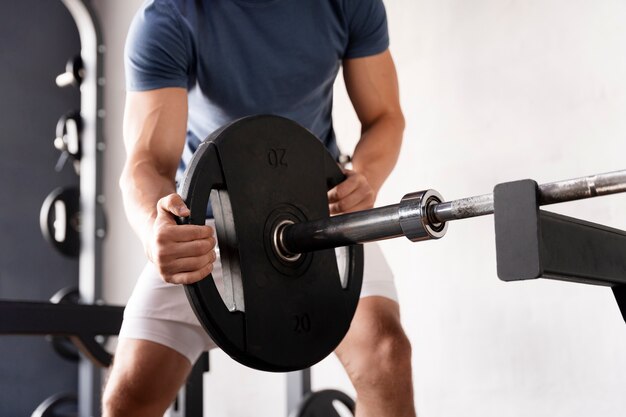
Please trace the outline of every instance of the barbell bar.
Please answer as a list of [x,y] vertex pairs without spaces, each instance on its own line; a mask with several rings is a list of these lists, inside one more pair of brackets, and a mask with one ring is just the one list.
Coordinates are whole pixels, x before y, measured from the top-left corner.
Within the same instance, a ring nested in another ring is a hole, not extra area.
[[[438,239],[444,236],[449,221],[494,214],[494,197],[491,193],[444,202],[440,194],[432,189],[408,194],[397,204],[300,223],[284,224],[276,233],[275,245],[277,251],[283,259],[288,260],[301,253],[405,236],[414,242],[432,239]],[[539,205],[546,205],[626,192],[626,170],[610,172],[543,184],[539,186]]]

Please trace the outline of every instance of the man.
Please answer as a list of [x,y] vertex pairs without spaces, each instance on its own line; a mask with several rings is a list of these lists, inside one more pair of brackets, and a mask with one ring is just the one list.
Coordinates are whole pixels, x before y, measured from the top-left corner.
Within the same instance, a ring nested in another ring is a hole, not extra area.
[[[126,63],[128,90],[123,130],[128,156],[120,182],[128,218],[143,244],[149,261],[128,303],[112,370],[104,394],[104,416],[161,416],[174,398],[200,352],[215,347],[194,316],[180,284],[194,283],[212,273],[219,275],[213,230],[210,226],[176,225],[173,216],[186,216],[190,212],[176,192],[176,180],[201,139],[228,122],[247,115],[269,113],[291,118],[314,132],[334,156],[339,155],[332,127],[332,87],[338,71],[342,66],[347,90],[362,126],[362,135],[353,153],[353,170],[346,171],[347,179],[328,193],[331,214],[372,208],[378,192],[397,161],[405,122],[399,104],[396,73],[389,49],[386,18],[382,0],[152,0],[145,3],[133,21],[127,42]],[[350,330],[336,351],[357,391],[357,417],[415,417],[411,377],[410,345],[401,327],[396,292],[390,270],[376,245],[366,245],[366,264],[362,296]]]

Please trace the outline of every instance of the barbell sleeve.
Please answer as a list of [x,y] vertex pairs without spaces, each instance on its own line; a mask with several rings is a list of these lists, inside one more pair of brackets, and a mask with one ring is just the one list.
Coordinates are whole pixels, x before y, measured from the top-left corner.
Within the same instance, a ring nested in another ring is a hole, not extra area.
[[[626,192],[626,170],[612,172],[560,181],[539,185],[539,206],[547,205],[619,193]],[[493,214],[494,210],[493,194],[486,194],[478,196],[470,197],[442,203],[432,207],[431,217],[436,221],[443,222]]]
[[432,222],[428,217],[429,206],[442,202],[442,196],[432,189],[406,194],[398,204],[344,214],[314,221],[291,224],[283,226],[281,230],[277,231],[278,238],[276,244],[278,252],[286,256],[306,252],[405,236],[413,241],[418,241],[441,238],[445,233],[447,224],[440,222]]
[[[487,194],[443,202],[441,197],[435,190],[427,190],[405,195],[399,204],[339,215],[323,219],[286,225],[278,233],[278,250],[288,254],[295,254],[405,236],[413,241],[417,241],[442,238],[445,234],[448,221],[494,214],[493,194]],[[617,171],[539,185],[539,205],[546,205],[626,192],[626,170]]]
[[319,220],[286,225],[283,229],[278,231],[278,250],[290,255],[348,245],[404,236],[399,220],[398,204],[326,218]]

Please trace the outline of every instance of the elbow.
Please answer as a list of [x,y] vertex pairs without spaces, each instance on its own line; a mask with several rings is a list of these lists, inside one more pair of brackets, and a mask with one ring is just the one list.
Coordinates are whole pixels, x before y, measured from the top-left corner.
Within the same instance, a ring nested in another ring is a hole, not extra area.
[[126,164],[123,169],[118,180],[118,186],[122,193],[124,195],[129,188],[130,186],[132,175],[131,171],[128,165],[129,164]]
[[398,130],[399,130],[401,136],[403,134],[406,127],[406,121],[403,113],[401,109],[398,109],[395,114],[395,118]]
[[400,137],[403,135],[406,125],[406,121],[402,109],[398,107],[396,108],[391,108],[376,115],[369,120],[361,120],[362,128],[362,132],[364,133],[378,126],[386,126],[386,128],[390,128],[396,135]]
[[398,102],[397,104],[387,110],[385,114],[395,125],[399,132],[403,133],[406,126],[406,121],[401,107]]
[[406,126],[406,121],[402,111],[400,107],[389,111],[386,116],[388,124],[392,126],[392,129],[398,142],[398,147],[402,142],[404,133]]

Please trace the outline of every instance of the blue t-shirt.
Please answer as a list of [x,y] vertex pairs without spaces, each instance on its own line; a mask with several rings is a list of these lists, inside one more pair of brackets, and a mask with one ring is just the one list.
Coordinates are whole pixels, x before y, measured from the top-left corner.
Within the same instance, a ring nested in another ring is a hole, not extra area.
[[170,87],[188,88],[189,115],[186,144],[179,169],[179,175],[202,139],[223,125],[238,118],[255,114],[276,114],[292,119],[312,131],[326,146],[333,155],[338,155],[331,114],[334,81],[343,60],[377,54],[386,50],[389,43],[385,10],[381,0],[150,0],[145,2],[134,18],[127,38],[125,65],[128,91],[139,91]]

